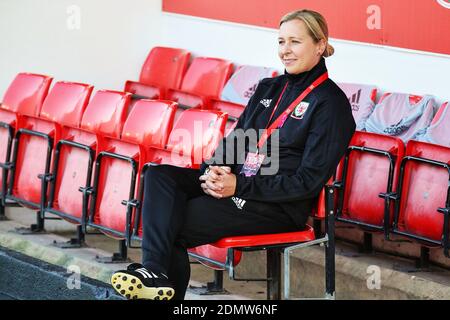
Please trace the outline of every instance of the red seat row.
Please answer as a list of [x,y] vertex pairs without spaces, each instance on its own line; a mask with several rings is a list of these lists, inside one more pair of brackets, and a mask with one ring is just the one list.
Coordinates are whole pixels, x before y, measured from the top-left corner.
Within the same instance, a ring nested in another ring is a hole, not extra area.
[[[84,84],[59,81],[49,90],[51,78],[34,74],[20,73],[11,84],[0,107],[5,130],[0,130],[0,135],[6,143],[1,146],[6,157],[2,164],[3,174],[2,202],[4,208],[6,201],[13,201],[37,211],[37,223],[33,226],[34,232],[43,231],[47,213],[58,216],[78,225],[78,239],[72,245],[82,245],[86,232],[92,228],[100,230],[106,234],[121,240],[120,253],[114,258],[126,258],[125,240],[130,240],[132,236],[140,237],[142,228],[135,212],[142,200],[137,190],[142,188],[141,177],[146,165],[164,163],[195,168],[206,158],[210,156],[224,133],[227,115],[219,111],[194,108],[183,111],[178,120],[173,122],[178,104],[171,101],[142,99],[136,102],[130,112],[131,93],[106,90],[100,90],[91,96],[94,87]],[[290,234],[285,237],[272,235],[258,236],[258,241],[254,243],[252,237],[247,238],[246,247],[252,244],[259,249],[313,240],[311,229]],[[224,240],[224,244],[236,243],[231,239]],[[280,296],[279,290],[272,289],[273,294]],[[236,263],[231,261],[225,266],[232,266]],[[280,262],[274,255],[275,264]]]
[[366,132],[357,132],[354,136],[338,175],[338,179],[335,185],[338,189],[337,220],[359,226],[368,232],[384,232],[385,238],[389,240],[391,234],[400,235],[417,241],[424,247],[440,247],[444,249],[445,256],[449,257],[450,172],[450,148],[425,142],[411,140],[407,144],[405,149],[402,139]]
[[[90,98],[93,87],[85,84],[65,82],[57,82],[42,102],[41,98],[47,92],[51,79],[47,77],[29,74],[19,74],[8,89],[1,107],[3,128],[0,132],[2,139],[8,143],[1,145],[3,154],[7,155],[3,164],[3,181],[2,196],[3,201],[12,200],[38,211],[37,231],[42,229],[45,213],[49,212],[84,226],[89,225],[115,236],[125,237],[126,225],[126,207],[121,205],[122,200],[134,200],[141,167],[148,162],[160,164],[168,163],[186,167],[198,167],[205,157],[210,156],[223,136],[227,115],[215,110],[190,109],[183,112],[174,124],[177,103],[168,101],[139,100],[127,116],[132,96],[128,93],[100,89]],[[11,138],[15,141],[11,156]],[[29,97],[37,97],[32,105]]]

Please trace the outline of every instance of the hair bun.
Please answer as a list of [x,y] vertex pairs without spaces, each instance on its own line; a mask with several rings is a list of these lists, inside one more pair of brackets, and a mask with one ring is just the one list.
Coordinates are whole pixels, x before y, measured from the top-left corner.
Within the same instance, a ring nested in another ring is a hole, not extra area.
[[323,57],[329,57],[333,55],[335,51],[334,47],[328,43],[327,44],[326,48],[323,54]]

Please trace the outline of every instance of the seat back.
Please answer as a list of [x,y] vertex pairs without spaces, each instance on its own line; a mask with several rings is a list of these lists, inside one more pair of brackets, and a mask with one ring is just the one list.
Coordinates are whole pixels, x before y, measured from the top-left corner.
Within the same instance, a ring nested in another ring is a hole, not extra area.
[[42,106],[39,118],[32,116],[21,116],[19,122],[18,129],[25,128],[39,133],[44,134],[53,139],[53,143],[49,145],[49,141],[45,138],[32,135],[24,134],[17,136],[18,143],[16,153],[14,172],[14,179],[13,183],[12,194],[17,198],[36,203],[40,203],[41,191],[41,182],[38,178],[39,174],[49,173],[49,160],[51,155],[53,144],[60,140],[60,135],[59,124],[66,124],[79,126],[80,120],[84,110],[85,109],[92,91],[92,86],[84,84],[64,82],[57,82],[48,94]]
[[[4,95],[3,100],[0,105],[0,121],[11,128],[0,126],[0,162],[8,162],[10,159],[12,141],[17,120],[17,113],[33,115],[38,115],[43,102],[48,92],[52,80],[49,76],[27,73],[19,73],[10,84]],[[0,186],[4,177],[0,176]]]
[[188,65],[190,57],[190,52],[186,50],[178,48],[160,47],[154,47],[148,55],[142,67],[139,80],[142,83],[148,85],[155,85],[166,88],[171,88],[176,89],[180,88],[183,77]]
[[366,131],[399,137],[405,142],[415,138],[429,126],[435,113],[435,104],[433,96],[413,96],[408,94],[394,93],[384,95],[379,103],[375,106],[374,110],[366,122]]
[[212,100],[210,105],[212,110],[217,110],[228,114],[230,116],[229,117],[234,117],[233,122],[238,119],[243,112],[245,108],[245,105],[231,102],[222,100]]
[[225,133],[225,137],[234,129],[237,124],[238,119],[243,112],[246,107],[243,105],[221,100],[212,100],[209,107],[213,110],[217,110],[228,114],[228,120],[226,124]]
[[[449,188],[450,184],[449,172],[448,168],[412,160],[405,162],[403,181],[399,181],[401,185],[400,202],[398,214],[397,228],[399,231],[441,243],[443,234],[444,215],[436,210],[439,208],[448,207],[450,192]],[[450,164],[450,149],[446,147],[415,141],[410,141],[407,146],[406,151],[406,156],[418,157],[438,161],[446,164]]]
[[12,82],[5,93],[2,103],[0,107],[2,109],[18,113],[25,115],[34,116],[38,115],[43,102],[48,92],[52,79],[52,78],[44,75],[25,73],[19,73]]
[[206,97],[215,98],[219,98],[222,90],[225,84],[232,72],[233,64],[229,61],[222,59],[206,57],[196,57],[188,68],[181,85],[181,90]]
[[169,135],[172,130],[175,113],[177,108],[177,104],[171,101],[155,100],[139,100],[129,115],[124,125],[121,137],[122,140],[135,144],[140,144],[149,147],[153,147],[164,148],[167,143]]
[[89,103],[83,115],[81,123],[81,128],[101,135],[115,138],[119,138],[122,131],[122,126],[125,121],[131,95],[129,93],[107,90],[98,90]]
[[175,124],[168,140],[167,147],[175,155],[180,153],[185,156],[191,156],[194,166],[199,166],[203,160],[208,158],[212,155],[220,140],[223,138],[225,126],[227,119],[227,115],[221,112],[213,110],[204,110],[193,108],[183,112]]
[[449,127],[450,119],[450,109],[449,102],[445,102],[440,108],[433,119],[430,125],[426,130],[423,135],[418,136],[417,140],[427,142],[444,146],[450,147],[450,125]]
[[79,127],[80,125],[81,119],[88,103],[93,89],[93,86],[86,84],[60,81],[55,84],[46,98],[43,104],[39,117],[43,119],[55,122],[59,124],[74,127]]
[[260,80],[270,77],[274,77],[279,73],[274,69],[260,66],[242,65],[244,66],[239,66],[227,82],[221,93],[221,100],[243,105],[247,105],[248,101],[255,91]]
[[[106,150],[108,145],[96,135],[119,138],[125,121],[126,113],[130,100],[130,95],[123,92],[119,92],[106,90],[101,90],[96,92],[87,106],[81,120],[80,129],[69,127],[65,128],[61,138],[70,142],[74,142],[84,146],[92,151],[88,152],[87,149],[78,148],[67,144],[62,144],[58,153],[58,168],[53,167],[53,173],[56,177],[52,185],[51,198],[50,205],[53,209],[66,214],[74,220],[80,219],[82,215],[82,194],[77,190],[81,187],[91,187],[91,174],[89,165],[101,151]],[[90,161],[90,152],[94,153]]]
[[[127,157],[128,161],[111,157],[104,157],[99,161],[100,171],[95,171],[97,183],[94,187],[96,195],[95,209],[93,213],[93,220],[94,224],[106,230],[113,230],[121,234],[125,234],[127,208],[121,204],[122,200],[130,200],[135,198],[136,188],[139,183],[139,173],[142,166],[147,162],[146,155],[146,148],[151,146],[164,147],[171,128],[176,109],[176,103],[165,101],[139,100],[124,123],[121,140],[113,139],[107,139],[107,151]],[[132,161],[136,161],[133,173]]]
[[356,123],[356,129],[361,131],[365,129],[365,123],[373,111],[375,104],[377,89],[375,86],[349,83],[338,83],[338,85],[344,92],[348,98],[350,103],[352,107],[352,113]]
[[[393,137],[366,132],[361,132],[357,131],[354,135],[351,142],[350,147],[361,147],[374,149],[383,152],[388,152],[392,158],[392,164],[388,157],[380,153],[373,153],[366,150],[352,150],[349,154],[347,169],[347,173],[345,177],[345,193],[338,195],[343,198],[341,213],[341,217],[345,219],[370,225],[376,227],[383,228],[384,214],[384,199],[380,198],[378,194],[395,191],[398,178],[400,163],[404,153],[404,144],[400,139]],[[393,206],[390,210],[390,221],[392,221],[393,213]],[[392,173],[390,179],[390,168],[392,165]],[[342,176],[342,170],[338,175]]]

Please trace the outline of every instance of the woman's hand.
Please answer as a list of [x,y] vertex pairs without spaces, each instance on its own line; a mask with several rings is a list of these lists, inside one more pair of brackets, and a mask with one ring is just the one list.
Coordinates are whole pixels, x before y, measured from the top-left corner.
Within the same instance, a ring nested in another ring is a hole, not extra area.
[[202,175],[199,179],[204,182],[200,185],[205,193],[213,197],[218,199],[225,198],[232,196],[235,192],[236,186],[236,176],[231,172],[231,168],[229,167],[210,166],[207,174]]

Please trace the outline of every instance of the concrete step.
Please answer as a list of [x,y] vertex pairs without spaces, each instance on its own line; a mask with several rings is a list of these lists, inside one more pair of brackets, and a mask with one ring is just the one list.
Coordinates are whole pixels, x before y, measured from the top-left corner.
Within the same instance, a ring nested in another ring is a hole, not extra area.
[[[87,299],[96,298],[91,291],[95,291],[95,285],[84,287],[82,291],[73,290],[67,287],[65,278],[75,273],[74,270],[80,273],[87,284],[94,282],[98,288],[110,288],[109,279],[114,271],[125,269],[129,263],[107,264],[96,262],[94,258],[111,256],[113,250],[108,251],[93,247],[87,247],[75,249],[63,249],[53,246],[54,241],[61,242],[69,241],[69,238],[54,233],[23,235],[16,233],[15,229],[26,226],[15,221],[0,221],[0,275],[0,299],[6,298],[21,299],[34,299],[40,296],[52,299],[56,287],[61,298],[73,299],[74,291],[79,293],[75,296],[79,298],[83,296]],[[231,291],[225,294],[203,295],[198,288],[206,287],[206,282],[199,282],[194,280],[189,282],[192,289],[188,290],[185,300],[248,300],[252,298],[241,294],[235,294]],[[30,288],[25,288],[20,284],[24,281],[34,283],[32,287],[42,288],[43,292],[30,293]],[[96,236],[102,240],[96,243],[114,245],[115,241],[104,236]],[[210,271],[201,266],[194,266],[195,271],[199,268],[208,271],[208,275],[203,274],[202,279],[208,279]],[[20,261],[19,256],[28,258],[26,262]],[[129,256],[138,256],[136,249]],[[49,271],[51,265],[59,271]],[[96,241],[91,238],[89,242],[95,245]],[[204,272],[194,271],[193,274],[199,274]],[[105,299],[112,294],[104,294]],[[139,262],[140,258],[131,261]],[[42,293],[48,288],[49,292]],[[29,293],[22,293],[22,289]]]
[[[414,261],[381,253],[363,254],[358,252],[358,247],[339,240],[336,246],[336,299],[450,299],[450,270],[432,266],[427,270],[414,270]],[[7,208],[7,216],[13,220],[0,222],[0,245],[22,253],[66,268],[71,265],[79,266],[82,274],[93,279],[108,283],[110,275],[113,271],[125,268],[127,264],[107,265],[95,262],[95,256],[110,256],[117,248],[117,241],[103,235],[88,235],[86,239],[89,247],[80,249],[59,249],[51,245],[53,241],[67,241],[70,236],[74,234],[75,226],[64,221],[46,221],[46,229],[53,232],[48,234],[22,236],[9,232],[17,227],[34,222],[34,212],[24,208]],[[301,298],[311,298],[322,297],[324,293],[324,247],[316,246],[294,251],[291,257],[291,296]],[[200,295],[197,290],[189,290],[186,298],[194,300],[207,299],[266,299],[265,282],[230,281],[224,272],[224,288],[231,294],[206,296]],[[260,278],[265,276],[266,269],[265,252],[245,252],[242,261],[236,269],[236,278]],[[203,286],[213,279],[213,271],[201,265],[193,264],[191,268],[191,285],[195,287]],[[133,261],[141,261],[140,249],[129,249],[128,254]]]

